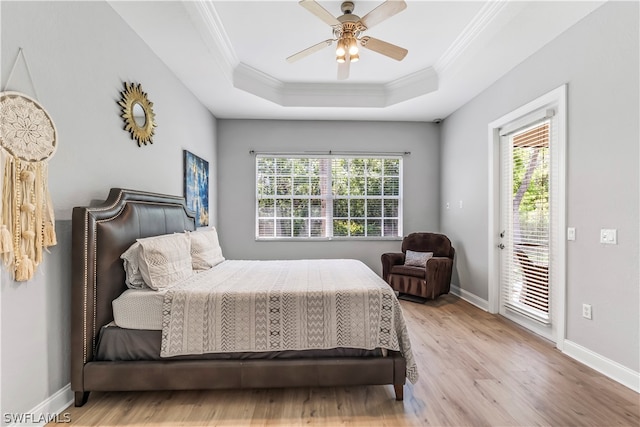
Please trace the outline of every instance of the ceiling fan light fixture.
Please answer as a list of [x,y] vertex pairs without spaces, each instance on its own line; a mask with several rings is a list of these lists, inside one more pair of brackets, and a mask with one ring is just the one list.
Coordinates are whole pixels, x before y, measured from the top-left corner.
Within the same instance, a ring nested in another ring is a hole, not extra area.
[[356,39],[352,37],[349,41],[349,53],[351,56],[359,54],[358,53],[358,48]]
[[345,42],[344,39],[340,39],[337,44],[336,52],[336,56],[339,57],[343,57],[346,55],[347,47]]
[[363,36],[363,32],[407,8],[405,0],[385,0],[363,17],[353,14],[354,6],[354,1],[343,1],[341,7],[343,15],[336,17],[323,8],[316,0],[299,0],[299,4],[331,27],[333,31],[333,38],[318,43],[287,58],[287,62],[292,63],[336,42],[336,60],[338,64],[338,80],[348,79],[349,73],[349,63],[359,61],[359,44],[363,47],[398,61],[402,61],[408,52],[406,49],[369,36]]

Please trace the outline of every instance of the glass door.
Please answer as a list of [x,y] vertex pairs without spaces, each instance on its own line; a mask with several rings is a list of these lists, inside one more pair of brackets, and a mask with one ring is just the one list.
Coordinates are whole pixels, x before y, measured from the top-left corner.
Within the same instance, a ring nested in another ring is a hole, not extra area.
[[550,149],[551,121],[546,119],[528,125],[501,137],[500,142],[500,195],[501,227],[500,240],[501,258],[500,281],[500,312],[524,317],[538,324],[551,325],[550,262]]

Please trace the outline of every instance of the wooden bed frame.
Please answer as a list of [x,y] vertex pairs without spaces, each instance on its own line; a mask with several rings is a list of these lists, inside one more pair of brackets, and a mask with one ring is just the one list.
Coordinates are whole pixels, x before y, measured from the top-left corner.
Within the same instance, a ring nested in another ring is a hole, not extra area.
[[112,301],[126,289],[124,271],[120,255],[138,238],[195,229],[195,215],[187,209],[183,198],[169,195],[113,188],[105,202],[94,207],[77,207],[73,209],[72,228],[72,314],[71,337],[71,388],[75,394],[75,406],[85,405],[91,391],[173,390],[370,385],[394,385],[396,400],[402,400],[406,373],[406,362],[399,352],[389,351],[388,357],[215,360],[95,361],[96,346],[100,328],[113,320]]

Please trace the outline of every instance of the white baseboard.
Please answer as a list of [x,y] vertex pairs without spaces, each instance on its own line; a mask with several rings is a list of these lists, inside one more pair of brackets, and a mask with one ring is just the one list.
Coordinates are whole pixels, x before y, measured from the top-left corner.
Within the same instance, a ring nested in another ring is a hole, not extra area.
[[632,370],[622,365],[573,342],[568,340],[564,340],[563,353],[588,366],[619,383],[639,393],[640,393],[640,373]]
[[[619,383],[639,393],[640,393],[640,373],[632,370],[618,363],[588,349],[568,340],[564,340],[562,350],[564,354],[592,368]],[[450,289],[450,293],[457,296],[466,301],[483,310],[488,311],[488,301],[484,300],[469,292],[459,288],[458,286],[451,284]]]
[[469,292],[451,283],[450,288],[450,293],[455,295],[477,307],[485,311],[488,311],[488,301],[484,300]]
[[[63,411],[69,407],[73,403],[74,395],[68,383],[67,385],[58,391],[41,403],[26,413],[22,414],[10,414],[14,417],[12,423],[8,427],[43,426],[50,422],[57,422],[66,423],[71,421],[68,414],[63,414]],[[19,422],[19,416],[23,421]]]

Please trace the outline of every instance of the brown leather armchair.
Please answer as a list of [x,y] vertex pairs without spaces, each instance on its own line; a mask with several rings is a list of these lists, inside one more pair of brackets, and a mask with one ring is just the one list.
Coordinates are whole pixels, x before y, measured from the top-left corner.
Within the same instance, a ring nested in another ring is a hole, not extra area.
[[[401,249],[403,253],[386,253],[381,256],[383,271],[383,279],[396,291],[402,294],[408,294],[434,300],[438,296],[449,292],[453,266],[454,250],[448,237],[442,234],[422,232],[408,234],[403,240]],[[426,267],[421,267],[405,265],[405,255],[407,250],[418,252],[433,252],[433,257],[427,260]]]

